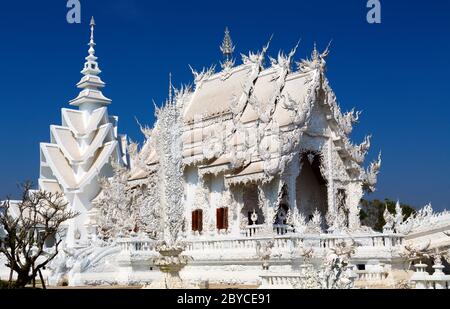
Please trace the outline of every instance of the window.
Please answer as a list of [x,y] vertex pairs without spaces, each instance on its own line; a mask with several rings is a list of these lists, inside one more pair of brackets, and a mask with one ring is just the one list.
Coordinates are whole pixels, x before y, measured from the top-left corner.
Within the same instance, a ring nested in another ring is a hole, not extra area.
[[45,238],[45,247],[48,248],[53,248],[56,244],[56,239],[55,234],[51,234],[53,235],[48,236],[46,240]]
[[228,207],[223,207],[225,208],[220,208],[216,209],[216,226],[218,230],[224,230],[228,229]]
[[202,223],[203,211],[200,209],[196,210],[195,209],[192,213],[192,231],[196,231],[201,232],[203,229],[203,221]]
[[358,264],[357,267],[357,269],[361,271],[365,270],[365,264]]

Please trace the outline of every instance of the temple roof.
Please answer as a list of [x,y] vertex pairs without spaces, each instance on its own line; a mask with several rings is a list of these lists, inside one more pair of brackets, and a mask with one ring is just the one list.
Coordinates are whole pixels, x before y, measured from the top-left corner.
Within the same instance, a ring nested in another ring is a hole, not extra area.
[[[240,98],[244,93],[244,85],[249,82],[249,77],[252,70],[252,65],[245,64],[232,69],[228,74],[227,78],[223,78],[223,72],[216,73],[201,82],[192,94],[191,99],[187,104],[184,114],[184,121],[187,123],[194,121],[196,117],[201,116],[208,118],[231,112],[232,101]],[[277,84],[278,72],[271,67],[262,71],[259,75],[254,88],[253,93],[254,97],[264,106],[273,98],[278,86]],[[302,101],[306,95],[310,85],[311,79],[311,73],[304,74],[299,72],[288,75],[282,95],[289,93],[290,97],[295,100]],[[251,106],[247,106],[241,119],[243,123],[254,121],[259,117]],[[287,125],[290,123],[289,114],[286,110],[280,107],[276,113],[275,116],[280,124]]]
[[[215,72],[214,68],[200,72],[193,71],[195,82],[194,91],[185,91],[179,100],[182,111],[182,150],[183,162],[186,166],[197,165],[201,174],[218,174],[225,171],[227,182],[231,184],[249,180],[256,181],[283,169],[287,161],[283,159],[284,151],[296,151],[293,146],[298,145],[304,133],[326,138],[327,132],[326,127],[330,128],[337,153],[341,157],[348,172],[354,175],[363,175],[362,163],[370,145],[370,137],[359,145],[352,144],[349,137],[354,123],[358,121],[359,113],[353,110],[347,113],[342,113],[325,75],[326,61],[329,51],[328,47],[320,54],[315,47],[310,58],[296,63],[297,70],[293,69],[293,58],[298,46],[294,47],[289,54],[279,53],[276,59],[270,57],[270,66],[264,67],[264,61],[269,43],[258,53],[251,53],[247,56],[243,55],[243,64],[233,67],[235,61],[227,54],[227,63],[220,72]],[[159,161],[157,151],[146,153],[146,165],[156,165]],[[283,138],[289,138],[292,147],[285,147]],[[133,178],[142,177],[145,173],[134,171]]]
[[201,83],[196,89],[184,113],[184,120],[187,122],[193,121],[195,117],[200,115],[212,117],[229,111],[231,103],[234,97],[239,97],[243,91],[243,86],[247,81],[251,70],[251,66],[243,66],[245,65],[233,69],[230,77],[224,80],[221,77],[220,73],[215,74]]

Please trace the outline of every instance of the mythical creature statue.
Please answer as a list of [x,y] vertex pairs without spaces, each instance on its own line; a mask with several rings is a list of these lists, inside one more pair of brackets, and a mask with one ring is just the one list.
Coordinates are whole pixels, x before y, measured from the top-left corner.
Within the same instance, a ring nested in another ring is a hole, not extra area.
[[[350,243],[343,241],[336,244],[336,246],[328,250],[323,259],[322,267],[316,269],[313,265],[305,263],[300,276],[300,280],[292,280],[291,283],[295,289],[349,289],[353,287],[356,276],[353,271],[353,267],[349,263],[351,256],[355,253],[356,245],[354,241]],[[308,256],[310,254],[309,250],[304,253]]]
[[258,240],[256,249],[257,251],[257,255],[262,262],[263,264],[262,263],[263,270],[268,270],[269,268],[269,262],[272,255],[272,249],[274,246],[274,240],[269,240],[267,241],[259,241]]

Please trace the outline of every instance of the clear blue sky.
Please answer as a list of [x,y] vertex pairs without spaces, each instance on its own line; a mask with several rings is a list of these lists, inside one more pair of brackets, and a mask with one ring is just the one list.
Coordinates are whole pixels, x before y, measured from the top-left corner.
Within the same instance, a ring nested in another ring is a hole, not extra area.
[[107,87],[104,93],[114,101],[109,110],[120,117],[120,131],[141,142],[143,138],[133,118],[150,125],[154,122],[152,98],[161,103],[167,95],[168,72],[173,72],[175,84],[190,83],[192,79],[188,64],[198,69],[221,61],[219,47],[225,26],[229,26],[238,53],[259,50],[273,32],[274,38],[270,53],[275,56],[279,49],[290,50],[301,37],[302,41],[296,57],[300,59],[309,55],[315,40],[322,49],[333,38],[332,52],[328,60],[328,76],[344,111],[353,107],[363,111],[363,115],[353,134],[354,142],[360,142],[366,133],[373,133],[373,145],[369,159],[374,159],[380,149],[383,153],[383,164],[377,193],[370,197],[399,199],[420,207],[430,201],[437,209],[450,208],[450,120],[449,78],[450,66],[450,0],[414,1],[400,0],[382,1],[382,25],[371,25],[366,22],[366,0],[326,1],[233,1],[165,1],[123,0],[82,0],[82,25],[66,23],[66,1],[30,1],[3,1],[0,8],[1,68],[0,83],[1,101],[0,126],[3,146],[0,152],[0,196],[17,193],[16,184],[27,179],[37,181],[39,169],[39,143],[49,141],[49,124],[60,124],[60,111],[78,92],[75,87],[86,55],[89,32],[88,23],[91,14],[96,17],[97,54]]

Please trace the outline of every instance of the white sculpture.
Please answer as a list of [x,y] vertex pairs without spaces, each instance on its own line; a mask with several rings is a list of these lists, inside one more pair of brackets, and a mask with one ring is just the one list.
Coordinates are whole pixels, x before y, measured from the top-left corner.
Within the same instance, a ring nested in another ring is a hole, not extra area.
[[393,231],[396,222],[395,220],[395,216],[390,213],[386,204],[385,210],[383,214],[383,217],[385,221],[385,225],[383,227],[383,231],[388,233]]
[[398,232],[405,234],[410,234],[415,232],[419,232],[428,228],[444,223],[450,219],[450,212],[444,211],[439,213],[435,213],[430,203],[423,208],[419,210],[414,214],[413,214],[401,223],[398,227]]
[[272,240],[267,240],[269,241],[259,242],[258,241],[257,246],[256,248],[258,257],[263,262],[262,266],[263,270],[268,270],[269,268],[269,262],[272,255],[272,249],[274,245],[274,241]]
[[353,272],[353,268],[349,263],[350,258],[355,252],[356,244],[353,242],[349,244],[343,241],[336,244],[336,247],[329,249],[323,259],[322,266],[317,267],[317,268],[307,262],[311,251],[306,251],[302,248],[303,253],[306,257],[306,261],[303,265],[299,281],[292,281],[294,288],[301,289],[349,289],[353,287],[356,277]]

